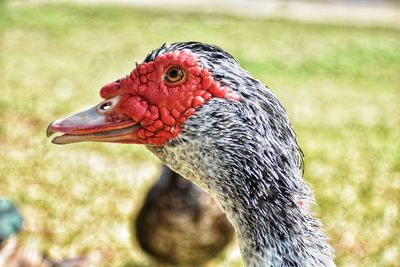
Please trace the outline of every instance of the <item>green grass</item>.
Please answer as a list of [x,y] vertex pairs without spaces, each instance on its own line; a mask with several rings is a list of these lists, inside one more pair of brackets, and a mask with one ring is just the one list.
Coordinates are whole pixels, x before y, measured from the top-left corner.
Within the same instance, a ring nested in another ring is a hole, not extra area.
[[[26,244],[34,243],[57,259],[97,249],[105,254],[104,266],[149,266],[148,262],[135,243],[131,244],[129,233],[130,216],[137,210],[146,191],[158,173],[159,161],[142,147],[138,146],[89,143],[65,146],[53,146],[45,136],[46,126],[55,119],[100,101],[98,90],[104,84],[130,72],[136,60],[141,61],[149,51],[166,42],[196,40],[217,44],[233,54],[248,71],[271,87],[285,105],[306,156],[306,177],[315,190],[318,204],[316,208],[334,247],[338,266],[399,266],[400,258],[400,87],[400,29],[310,24],[280,20],[248,19],[218,15],[168,12],[121,7],[56,5],[33,6],[29,5],[14,5],[1,12],[0,89],[0,191],[19,205],[26,220],[22,241]],[[221,258],[214,266],[242,266],[238,255],[228,255],[228,263]]]

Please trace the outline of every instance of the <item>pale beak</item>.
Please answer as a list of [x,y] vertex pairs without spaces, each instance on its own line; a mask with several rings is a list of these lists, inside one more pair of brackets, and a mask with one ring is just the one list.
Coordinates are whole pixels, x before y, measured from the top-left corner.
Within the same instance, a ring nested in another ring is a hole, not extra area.
[[88,141],[101,142],[130,143],[137,143],[137,130],[140,128],[138,124],[130,118],[118,112],[118,108],[120,100],[120,96],[115,96],[115,97],[108,99],[93,107],[86,110],[71,115],[65,118],[56,120],[49,125],[46,132],[47,138],[56,133],[62,133],[63,135],[55,137],[51,142],[55,144],[65,144]]

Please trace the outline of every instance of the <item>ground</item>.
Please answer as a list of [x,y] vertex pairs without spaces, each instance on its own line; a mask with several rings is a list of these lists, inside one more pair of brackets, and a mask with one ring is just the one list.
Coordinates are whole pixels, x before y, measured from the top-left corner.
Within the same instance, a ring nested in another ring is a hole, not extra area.
[[[52,120],[101,101],[97,91],[104,84],[130,72],[136,59],[139,63],[148,52],[164,43],[185,40],[196,40],[219,45],[236,57],[244,68],[268,85],[284,103],[305,154],[306,178],[314,189],[318,204],[315,208],[335,250],[337,266],[400,266],[400,226],[400,108],[400,31],[397,27],[359,26],[303,23],[269,18],[242,18],[235,16],[150,10],[130,7],[54,5],[15,5],[1,8],[0,93],[0,193],[18,203],[26,221],[25,230],[21,238],[24,244],[34,243],[53,257],[58,258],[96,250],[103,252],[105,258],[104,266],[146,266],[150,264],[129,235],[130,218],[137,210],[146,191],[157,176],[160,162],[141,146],[85,143],[63,146],[53,146],[45,136],[46,127]],[[227,253],[227,259],[220,258],[212,266],[242,266],[239,255]]]

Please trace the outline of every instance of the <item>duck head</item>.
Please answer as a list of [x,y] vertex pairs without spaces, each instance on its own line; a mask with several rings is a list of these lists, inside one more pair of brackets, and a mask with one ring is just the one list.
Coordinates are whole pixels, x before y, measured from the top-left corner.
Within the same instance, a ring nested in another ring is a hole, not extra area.
[[[127,76],[105,85],[100,89],[100,96],[105,100],[93,107],[65,118],[57,120],[50,124],[47,130],[47,135],[50,136],[55,133],[64,134],[56,137],[51,141],[56,144],[65,144],[86,141],[145,144],[161,146],[181,133],[185,121],[212,98],[223,98],[238,101],[240,97],[213,75],[214,63],[209,62],[214,54],[221,55],[236,64],[233,58],[219,48],[198,43],[180,43],[169,46],[165,45],[149,54],[144,61],[139,65]],[[210,54],[205,54],[200,48],[208,48]]]

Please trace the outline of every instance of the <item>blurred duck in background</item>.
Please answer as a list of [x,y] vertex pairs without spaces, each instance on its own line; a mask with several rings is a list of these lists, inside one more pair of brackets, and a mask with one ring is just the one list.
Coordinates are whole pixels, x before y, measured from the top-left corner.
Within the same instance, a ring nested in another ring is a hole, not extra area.
[[140,210],[136,218],[132,218],[132,222],[136,222],[136,230],[136,236],[141,248],[151,256],[157,263],[162,265],[183,266],[202,266],[220,254],[233,238],[234,230],[230,223],[212,198],[201,189],[164,165],[161,176],[146,196],[143,207]]
[[32,247],[24,248],[18,245],[17,234],[21,231],[23,224],[23,219],[15,205],[7,199],[0,198],[0,267],[83,267],[94,266],[95,262],[97,262],[97,255],[91,254],[73,259],[69,259],[57,262],[50,259],[41,253],[36,249]]

